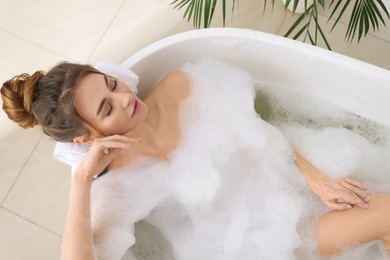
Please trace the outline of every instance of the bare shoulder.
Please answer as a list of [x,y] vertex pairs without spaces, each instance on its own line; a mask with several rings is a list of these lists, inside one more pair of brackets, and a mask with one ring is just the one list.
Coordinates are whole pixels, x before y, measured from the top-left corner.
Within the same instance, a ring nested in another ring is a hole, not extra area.
[[170,98],[178,99],[180,100],[186,98],[189,94],[191,86],[191,81],[189,77],[185,72],[178,70],[169,73],[164,77],[156,87],[156,91],[157,89],[162,95],[167,96]]
[[180,70],[177,70],[170,72],[163,78],[162,83],[167,81],[168,82],[173,82],[171,83],[178,82],[185,82],[189,81],[189,76],[184,72]]

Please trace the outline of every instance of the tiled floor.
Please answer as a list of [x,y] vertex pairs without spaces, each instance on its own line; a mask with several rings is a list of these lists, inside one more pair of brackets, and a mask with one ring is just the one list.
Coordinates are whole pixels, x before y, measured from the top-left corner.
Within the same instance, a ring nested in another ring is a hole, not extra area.
[[[93,63],[99,60],[109,60],[120,62],[147,44],[174,33],[192,29],[191,25],[182,20],[182,13],[174,10],[167,0],[110,0],[56,0],[2,0],[0,4],[0,77],[2,82],[21,72],[33,72],[38,69],[47,69],[60,60],[69,60],[84,63]],[[0,259],[27,259],[31,260],[60,259],[60,248],[70,183],[70,171],[68,167],[54,160],[52,156],[54,142],[45,137],[38,128],[25,130],[11,123],[2,110],[0,117]],[[346,45],[344,41],[345,24],[340,24],[330,37],[335,51],[366,61],[390,70],[390,29],[382,28],[378,34],[370,35],[359,44]],[[292,20],[291,15],[283,10],[278,1],[272,13],[269,9],[263,16],[261,10],[262,2],[257,0],[240,1],[240,7],[232,19],[228,18],[228,26],[246,27],[277,34],[283,34]],[[213,23],[215,27],[220,25],[219,20]],[[390,10],[390,0],[386,0],[386,4]],[[326,13],[321,19],[325,20]]]

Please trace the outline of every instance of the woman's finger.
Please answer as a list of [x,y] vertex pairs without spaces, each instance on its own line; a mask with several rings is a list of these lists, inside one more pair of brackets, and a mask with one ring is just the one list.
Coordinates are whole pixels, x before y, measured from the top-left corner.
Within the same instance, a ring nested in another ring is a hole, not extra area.
[[336,210],[342,210],[351,209],[352,207],[352,205],[348,203],[344,202],[338,203],[340,202],[331,202],[326,205],[331,209]]
[[355,194],[359,197],[365,202],[369,202],[369,197],[365,192],[365,191],[347,182],[343,183],[342,184],[345,188],[349,190]]
[[365,203],[361,198],[354,193],[348,190],[340,190],[336,193],[335,194],[335,198],[336,202],[341,203],[356,204],[361,203]]
[[131,138],[123,136],[111,136],[94,140],[94,143],[103,151],[107,152],[107,149],[115,148],[119,148],[123,149],[128,148],[134,144],[138,142],[138,138]]
[[94,176],[99,173],[119,154],[122,149],[126,149],[131,147],[134,143],[139,142],[137,138],[130,137],[117,135],[100,138],[95,138],[92,143],[91,146],[82,163],[88,171],[88,175],[92,175]]
[[347,189],[348,189],[354,193],[361,198],[365,202],[369,202],[369,198],[367,194],[365,192],[367,189],[368,188],[364,185],[354,180],[347,178],[341,180],[341,184]]
[[348,178],[344,178],[343,180],[351,185],[353,185],[355,187],[365,191],[369,188],[368,187],[361,183],[352,179]]
[[368,202],[364,201],[360,198],[359,199],[356,195],[352,195],[350,194],[346,196],[347,193],[343,193],[343,194],[339,196],[336,200],[337,203],[347,203],[353,205],[357,205],[362,208],[368,208],[369,206]]
[[97,138],[93,141],[96,142],[100,143],[109,142],[114,142],[123,143],[132,144],[137,143],[139,139],[134,137],[130,137],[119,135],[112,135],[114,136],[109,136],[101,138]]

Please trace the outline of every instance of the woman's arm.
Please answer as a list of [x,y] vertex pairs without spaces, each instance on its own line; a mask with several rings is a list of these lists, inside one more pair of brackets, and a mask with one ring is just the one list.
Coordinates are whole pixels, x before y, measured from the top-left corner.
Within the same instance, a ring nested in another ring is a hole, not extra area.
[[84,159],[73,175],[68,210],[63,237],[62,256],[62,260],[90,260],[95,259],[93,247],[93,242],[91,226],[90,205],[90,195],[92,182],[94,177],[105,169],[105,168],[119,153],[122,148],[129,148],[138,139],[117,135],[101,138],[96,138],[91,145],[91,147]]
[[74,174],[72,180],[69,202],[68,210],[65,227],[63,238],[62,253],[62,259],[81,259],[90,260],[94,259],[92,234],[91,230],[90,213],[90,194],[92,181],[92,177],[82,174],[86,171],[81,167],[79,167]]
[[367,187],[359,182],[349,179],[349,178],[333,179],[329,177],[314,166],[299,154],[295,151],[296,159],[296,164],[304,176],[308,185],[315,194],[331,209],[342,210],[352,208],[353,205],[358,205],[363,208],[368,208],[369,197],[365,193]]

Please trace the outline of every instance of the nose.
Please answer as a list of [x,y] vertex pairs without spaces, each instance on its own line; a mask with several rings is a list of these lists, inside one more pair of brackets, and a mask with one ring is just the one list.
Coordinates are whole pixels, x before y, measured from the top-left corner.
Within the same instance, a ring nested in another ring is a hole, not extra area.
[[132,95],[129,93],[117,93],[120,95],[121,101],[121,105],[123,108],[127,108],[130,104],[132,99]]

